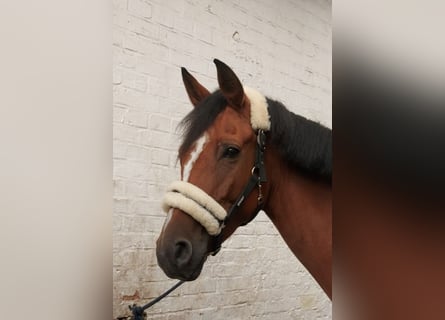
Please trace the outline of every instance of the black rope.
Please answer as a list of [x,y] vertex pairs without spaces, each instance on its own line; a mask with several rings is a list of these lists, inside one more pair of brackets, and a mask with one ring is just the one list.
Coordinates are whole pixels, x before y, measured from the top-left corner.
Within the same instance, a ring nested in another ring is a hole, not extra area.
[[178,282],[168,290],[159,296],[143,306],[139,306],[135,304],[129,307],[133,314],[133,320],[144,320],[144,311],[163,299],[165,297],[185,282],[185,281],[182,280]]

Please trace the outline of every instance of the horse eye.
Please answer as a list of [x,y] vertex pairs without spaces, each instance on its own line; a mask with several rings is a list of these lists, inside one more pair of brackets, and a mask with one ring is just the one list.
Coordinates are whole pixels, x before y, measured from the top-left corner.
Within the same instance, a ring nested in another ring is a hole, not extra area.
[[225,149],[223,154],[223,158],[234,158],[239,154],[240,150],[234,147],[230,146]]

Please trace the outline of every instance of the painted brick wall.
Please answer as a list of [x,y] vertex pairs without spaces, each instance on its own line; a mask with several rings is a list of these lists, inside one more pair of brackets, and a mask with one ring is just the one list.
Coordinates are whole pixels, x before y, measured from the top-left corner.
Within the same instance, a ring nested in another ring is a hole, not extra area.
[[[181,82],[180,66],[186,66],[209,90],[217,87],[213,58],[221,59],[233,68],[243,83],[259,90],[270,97],[279,99],[293,111],[331,127],[331,2],[319,0],[229,0],[192,0],[180,1],[114,0],[114,187],[114,284],[113,307],[114,317],[129,315],[127,304],[148,302],[176,282],[167,278],[156,264],[155,242],[165,217],[159,207],[166,185],[180,176],[176,158],[179,136],[175,129],[178,123],[192,108]],[[200,277],[194,282],[185,284],[169,297],[148,311],[151,319],[331,319],[331,303],[287,247],[273,225],[263,213],[249,225],[239,229],[233,237],[225,243],[218,256],[209,258]]]

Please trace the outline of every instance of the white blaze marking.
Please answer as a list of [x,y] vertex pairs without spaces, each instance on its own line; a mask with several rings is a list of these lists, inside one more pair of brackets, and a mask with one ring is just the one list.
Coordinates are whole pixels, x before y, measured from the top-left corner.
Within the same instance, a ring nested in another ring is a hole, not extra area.
[[165,220],[164,223],[163,227],[162,228],[162,233],[170,221],[171,219],[174,208],[170,208],[170,210],[169,210]]
[[205,134],[202,136],[196,141],[194,149],[191,154],[190,158],[184,166],[183,171],[183,181],[188,181],[190,174],[194,164],[199,157],[201,153],[203,150],[204,146],[207,141],[207,134]]

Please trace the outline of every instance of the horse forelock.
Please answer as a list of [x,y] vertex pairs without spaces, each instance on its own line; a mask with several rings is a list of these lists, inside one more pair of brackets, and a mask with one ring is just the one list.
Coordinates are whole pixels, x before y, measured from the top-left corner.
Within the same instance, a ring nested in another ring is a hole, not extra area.
[[202,101],[190,112],[186,116],[179,124],[183,137],[181,147],[180,145],[178,157],[182,158],[185,154],[201,136],[203,136],[205,132],[214,122],[216,118],[228,105],[227,101],[222,94],[220,90],[217,90]]

